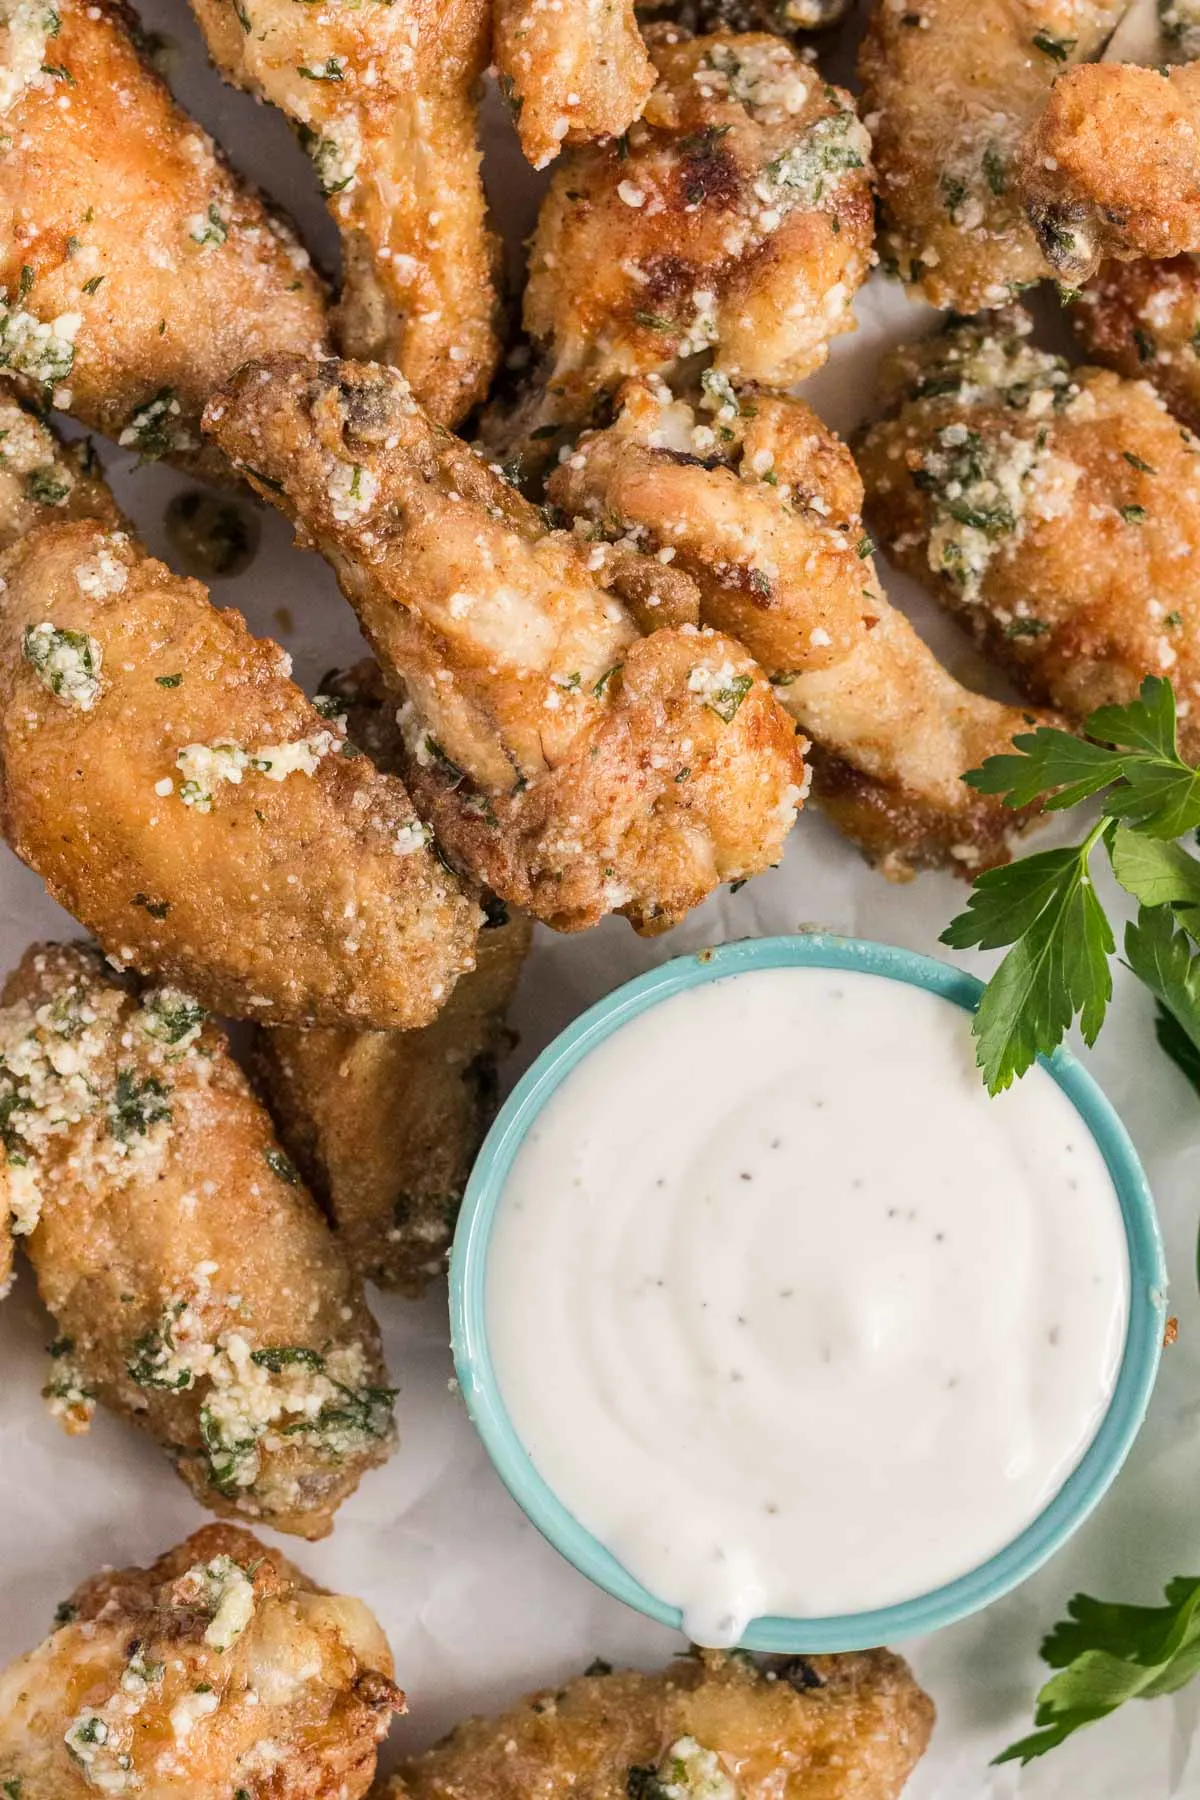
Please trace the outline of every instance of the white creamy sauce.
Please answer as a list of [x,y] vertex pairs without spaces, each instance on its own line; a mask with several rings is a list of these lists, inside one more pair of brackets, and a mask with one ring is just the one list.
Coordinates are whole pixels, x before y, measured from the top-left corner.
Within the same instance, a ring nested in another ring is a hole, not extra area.
[[754,1616],[850,1613],[916,1597],[978,1566],[1032,1522],[1079,1462],[1100,1423],[1119,1373],[1128,1310],[1129,1264],[1117,1197],[1100,1153],[1066,1096],[1042,1069],[994,1101],[981,1087],[965,1012],[927,992],[863,973],[791,968],[718,979],[664,1001],[614,1033],[567,1076],[520,1147],[498,1208],[487,1268],[487,1326],[502,1398],[536,1468],[574,1516],[654,1595],[682,1609],[688,1635],[709,1646],[735,1643]]

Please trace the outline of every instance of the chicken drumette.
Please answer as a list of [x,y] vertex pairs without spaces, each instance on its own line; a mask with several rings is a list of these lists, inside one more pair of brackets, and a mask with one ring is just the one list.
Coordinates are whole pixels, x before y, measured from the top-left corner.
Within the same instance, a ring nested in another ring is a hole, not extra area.
[[587,548],[557,530],[460,441],[430,424],[396,372],[370,365],[290,361],[245,370],[208,408],[207,425],[227,455],[298,521],[304,537],[330,560],[401,703],[406,782],[444,847],[495,893],[561,929],[579,929],[618,909],[645,931],[665,929],[723,881],[747,877],[776,861],[801,797],[802,758],[793,727],[756,664],[729,638],[687,626],[641,638],[629,610],[595,580]]

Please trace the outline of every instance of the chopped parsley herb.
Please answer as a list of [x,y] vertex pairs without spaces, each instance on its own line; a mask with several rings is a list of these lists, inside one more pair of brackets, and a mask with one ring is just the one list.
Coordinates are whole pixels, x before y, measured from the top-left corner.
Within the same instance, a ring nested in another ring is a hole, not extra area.
[[192,240],[202,247],[216,247],[224,244],[228,238],[229,230],[228,223],[214,202],[209,204],[206,214],[196,216],[191,222],[189,234]]
[[142,1026],[149,1036],[171,1047],[182,1044],[186,1038],[190,1042],[202,1028],[206,1015],[199,1003],[190,996],[174,987],[162,987],[143,997],[140,1017]]
[[645,311],[637,310],[634,314],[635,323],[647,329],[663,332],[670,331],[672,327],[672,321],[661,315]]
[[1142,524],[1148,516],[1145,508],[1139,505],[1132,504],[1118,508],[1121,518],[1127,523],[1132,524]]
[[299,1181],[298,1171],[285,1154],[275,1147],[269,1147],[264,1152],[264,1159],[267,1165],[278,1178],[290,1186],[296,1186]]
[[170,1090],[154,1076],[139,1082],[131,1068],[118,1071],[115,1093],[108,1110],[110,1135],[122,1143],[128,1144],[133,1136],[144,1137],[155,1124],[170,1121],[172,1114],[166,1098]]
[[947,211],[952,218],[967,197],[968,191],[967,184],[958,178],[942,175],[940,184]]
[[865,560],[872,555],[875,549],[875,545],[870,535],[866,535],[859,540],[856,546],[856,554],[860,560]]
[[752,690],[753,680],[751,674],[742,674],[733,677],[729,684],[705,696],[705,704],[726,723],[732,722],[747,695]]
[[20,270],[17,291],[17,306],[23,305],[34,284],[34,270],[30,264],[23,264]]
[[1077,39],[1071,38],[1061,38],[1044,29],[1035,33],[1032,39],[1034,46],[1055,61],[1065,63],[1069,58],[1071,52],[1075,47]]
[[609,685],[612,680],[623,668],[623,664],[618,663],[606,670],[592,686],[592,695],[598,699],[606,697]]
[[981,166],[989,189],[993,195],[1000,196],[1005,193],[1007,185],[1007,167],[1005,158],[999,150],[993,146],[989,146],[983,154]]
[[1009,639],[1030,638],[1038,638],[1046,634],[1050,628],[1046,622],[1033,617],[1022,617],[1011,620],[1004,628],[1004,636]]
[[173,689],[181,686],[183,676],[181,672],[155,677],[156,684],[164,688]]
[[165,385],[133,412],[120,434],[119,441],[123,446],[136,446],[141,462],[156,461],[169,454],[175,446],[176,434],[176,422],[181,411],[174,388]]
[[1173,628],[1179,627],[1182,623],[1182,613],[1176,609],[1164,616],[1164,625]]
[[1125,451],[1122,456],[1130,466],[1139,471],[1153,476],[1157,471],[1148,463],[1133,452]]
[[53,1622],[57,1628],[74,1621],[78,1615],[78,1608],[71,1601],[63,1601],[58,1604],[55,1611]]
[[315,69],[305,66],[299,66],[298,72],[302,78],[317,81],[339,82],[345,79],[345,67],[341,57],[330,56],[320,68]]
[[1135,327],[1132,334],[1140,362],[1147,362],[1154,359],[1156,352],[1156,346],[1155,341],[1151,334],[1139,327]]
[[75,79],[69,70],[64,65],[44,64],[41,67],[41,72],[72,87],[77,85]]
[[55,465],[51,464],[30,472],[26,477],[26,490],[30,498],[40,505],[53,506],[62,504],[70,495],[72,484]]
[[81,291],[91,296],[95,295],[105,278],[104,274],[100,274],[93,277],[83,284]]
[[144,894],[139,892],[134,894],[132,904],[145,909],[150,916],[160,921],[167,917],[170,909],[170,903],[166,901],[153,901]]
[[277,1375],[287,1367],[300,1365],[320,1374],[325,1369],[325,1358],[319,1353],[304,1346],[267,1346],[251,1351],[251,1361]]
[[22,640],[22,655],[35,671],[42,685],[65,704],[87,712],[93,705],[100,691],[100,673],[103,657],[99,643],[88,635],[57,627],[48,621],[26,628]]

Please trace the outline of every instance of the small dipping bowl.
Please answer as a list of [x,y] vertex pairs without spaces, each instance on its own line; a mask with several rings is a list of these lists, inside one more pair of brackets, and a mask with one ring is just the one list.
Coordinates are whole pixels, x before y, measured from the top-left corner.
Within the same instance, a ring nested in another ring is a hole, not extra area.
[[[509,1174],[525,1136],[556,1089],[589,1052],[647,1009],[698,985],[754,971],[801,967],[853,971],[921,988],[972,1013],[984,988],[975,978],[940,961],[874,942],[815,934],[741,941],[672,961],[626,984],[586,1011],[548,1046],[514,1089],[486,1139],[465,1193],[449,1268],[452,1338],[457,1376],[470,1415],[508,1491],[539,1531],[574,1567],[606,1592],[666,1626],[681,1628],[681,1611],[651,1593],[568,1510],[536,1469],[508,1416],[489,1346],[486,1311],[488,1254],[494,1221]],[[1144,1417],[1159,1361],[1166,1315],[1166,1272],[1152,1196],[1132,1143],[1111,1104],[1076,1059],[1062,1049],[1041,1062],[1075,1110],[1107,1167],[1119,1204],[1129,1259],[1129,1312],[1123,1352],[1111,1401],[1081,1459],[1039,1515],[1001,1550],[963,1575],[917,1597],[870,1610],[819,1617],[759,1616],[739,1640],[747,1649],[791,1653],[849,1651],[897,1641],[942,1628],[998,1599],[1032,1574],[1076,1531],[1100,1500],[1122,1465]]]

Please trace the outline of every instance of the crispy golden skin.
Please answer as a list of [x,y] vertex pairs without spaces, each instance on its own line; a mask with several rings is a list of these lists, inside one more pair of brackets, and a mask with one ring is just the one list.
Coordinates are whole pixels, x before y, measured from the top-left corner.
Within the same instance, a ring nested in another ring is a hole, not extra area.
[[1132,379],[1148,380],[1160,392],[1173,414],[1192,430],[1200,429],[1200,265],[1193,256],[1188,255],[1157,261],[1107,262],[1084,289],[1070,311],[1071,323],[1088,358]]
[[1000,305],[1017,290],[1053,272],[1024,213],[1018,179],[1019,150],[1025,134],[1039,116],[1062,64],[1095,56],[1123,10],[1118,0],[1029,0],[876,0],[860,59],[863,115],[871,129],[882,218],[880,255],[903,279],[935,305],[968,311]]
[[640,640],[629,612],[593,580],[586,553],[568,533],[550,531],[541,515],[457,439],[429,424],[397,374],[374,366],[293,361],[244,371],[207,409],[208,427],[233,461],[270,490],[332,564],[390,683],[402,689],[407,783],[445,848],[496,894],[560,929],[579,929],[618,909],[643,930],[664,930],[722,881],[744,878],[776,860],[801,796],[802,760],[791,726],[761,673],[737,645],[715,634],[665,630]]
[[[337,1029],[272,1029],[258,1033],[254,1066],[283,1143],[326,1208],[351,1266],[378,1285],[416,1298],[444,1268],[463,1188],[497,1105],[497,1063],[512,1043],[503,1019],[517,983],[532,934],[529,920],[494,901],[478,942],[476,968],[460,980],[434,1024],[420,1031],[376,1033]],[[324,685],[345,703],[350,737],[384,769],[398,766],[404,754],[394,712],[376,666],[369,661]]]
[[1166,73],[1126,64],[1095,64],[1070,70],[1057,80],[1046,106],[1024,140],[1019,178],[1024,204],[1050,264],[1065,279],[1076,282],[1096,272],[1104,258],[1168,257],[1200,248],[1200,67],[1181,65]]
[[634,0],[555,0],[494,0],[494,57],[525,155],[537,169],[548,165],[564,146],[621,135],[640,114],[656,78],[635,19]]
[[[489,58],[490,10],[485,0],[407,0],[351,6],[296,5],[295,0],[192,0],[212,55],[227,79],[281,108],[296,127],[342,235],[344,281],[335,323],[345,354],[393,363],[404,371],[425,408],[442,423],[454,424],[483,399],[498,358],[496,274],[497,245],[488,227],[476,131],[476,90]],[[309,348],[293,342],[263,340],[236,360]]]
[[861,516],[862,486],[847,449],[802,401],[709,385],[705,412],[672,398],[663,383],[629,383],[613,427],[584,437],[550,482],[551,498],[606,536],[632,536],[645,551],[666,555],[698,584],[703,622],[738,638],[769,674],[782,701],[814,743],[814,793],[840,824],[891,877],[904,878],[920,867],[950,864],[968,871],[1006,858],[1015,823],[1011,812],[965,786],[961,775],[988,754],[1004,750],[1023,725],[1021,713],[963,689],[886,599],[874,570]]
[[85,1431],[97,1400],[142,1427],[163,1446],[197,1499],[214,1510],[313,1539],[328,1534],[335,1509],[395,1447],[391,1399],[375,1326],[359,1284],[216,1028],[191,997],[174,988],[151,989],[135,1000],[106,970],[101,956],[78,946],[31,947],[4,989],[0,1018],[0,1092],[7,1103],[3,1151],[12,1204],[44,1301],[58,1328],[46,1397],[68,1431]]
[[213,1525],[200,1530],[149,1566],[102,1573],[79,1586],[65,1610],[68,1616],[41,1645],[0,1673],[0,1789],[36,1800],[85,1800],[100,1792],[138,1794],[148,1800],[303,1800],[357,1800],[368,1790],[391,1712],[404,1709],[384,1634],[363,1602],[321,1590],[279,1554],[242,1529]]
[[470,1719],[428,1753],[402,1765],[397,1777],[380,1789],[379,1800],[528,1800],[531,1795],[572,1795],[578,1800],[626,1800],[629,1795],[700,1794],[744,1800],[896,1800],[929,1741],[935,1711],[901,1659],[882,1649],[853,1655],[758,1659],[709,1653],[676,1662],[659,1674],[601,1669],[529,1697],[498,1717]]
[[0,601],[0,824],[14,849],[119,962],[182,984],[215,1010],[266,1021],[412,1027],[432,1020],[457,974],[471,966],[479,911],[430,851],[401,784],[345,753],[341,737],[287,678],[288,660],[276,644],[251,638],[239,614],[212,609],[200,584],[176,577],[121,534],[82,522],[41,528],[5,554]]
[[887,552],[965,624],[1033,700],[1050,703],[1077,722],[1098,705],[1131,700],[1146,674],[1170,675],[1180,702],[1181,741],[1189,758],[1200,754],[1200,607],[1194,573],[1200,544],[1200,442],[1174,420],[1149,385],[1095,369],[1076,369],[1027,345],[1029,320],[1016,310],[998,318],[962,323],[896,353],[882,375],[886,414],[864,436],[858,454],[868,496],[868,517]]
[[6,0],[0,42],[7,36],[7,55],[0,76],[0,126],[8,143],[0,161],[0,363],[37,402],[49,401],[151,459],[166,455],[217,478],[227,471],[199,439],[199,414],[208,395],[240,362],[276,350],[318,353],[326,338],[323,292],[294,233],[229,169],[199,126],[182,112],[134,46],[132,16],[112,0],[65,0],[51,9],[26,0]]
[[519,455],[521,477],[533,477],[627,376],[668,371],[701,352],[730,377],[784,388],[823,364],[831,337],[854,328],[851,303],[869,268],[873,227],[868,140],[847,93],[829,86],[783,40],[763,34],[718,33],[696,39],[661,29],[650,38],[660,78],[643,115],[621,146],[594,147],[572,154],[555,171],[532,244],[523,320],[539,359],[515,397],[495,399],[481,426],[485,447],[503,462]]
[[101,475],[90,441],[65,446],[32,410],[0,385],[0,550],[7,549],[36,525],[61,520],[96,519],[109,529],[119,529],[125,521]]

